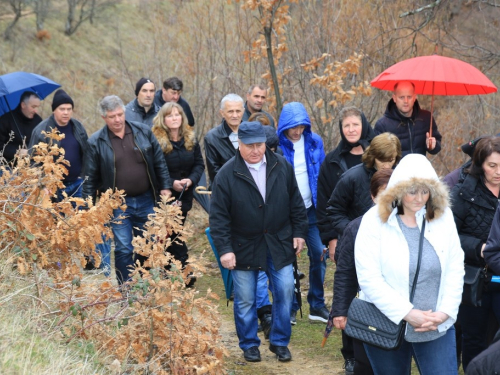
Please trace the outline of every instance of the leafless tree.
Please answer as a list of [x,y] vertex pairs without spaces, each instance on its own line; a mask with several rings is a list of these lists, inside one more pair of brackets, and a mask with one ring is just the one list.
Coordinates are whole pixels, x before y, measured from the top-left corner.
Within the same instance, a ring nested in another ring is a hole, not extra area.
[[93,23],[94,19],[96,13],[114,5],[118,2],[116,0],[67,0],[68,6],[68,14],[66,23],[65,28],[65,35],[71,35],[77,30],[80,25],[86,21]]
[[22,16],[22,12],[26,5],[26,0],[1,0],[0,4],[6,4],[7,7],[11,9],[14,14],[14,16],[12,20],[4,31],[3,36],[5,40],[11,40],[12,36],[12,32],[14,27]]

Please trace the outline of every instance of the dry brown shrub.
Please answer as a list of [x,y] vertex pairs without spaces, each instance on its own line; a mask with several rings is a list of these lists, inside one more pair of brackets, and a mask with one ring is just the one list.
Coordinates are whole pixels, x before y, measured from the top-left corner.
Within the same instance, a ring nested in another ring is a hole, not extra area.
[[[83,340],[91,342],[97,350],[111,359],[110,368],[131,373],[180,374],[222,374],[226,351],[220,340],[219,329],[220,323],[217,305],[212,301],[219,297],[209,290],[204,296],[199,296],[197,290],[186,288],[186,279],[190,272],[202,270],[193,259],[185,269],[165,251],[173,240],[184,238],[180,208],[163,199],[144,228],[144,237],[136,237],[133,242],[136,252],[149,258],[141,265],[137,262],[131,281],[120,287],[108,279],[86,277],[81,270],[87,255],[99,259],[94,245],[102,241],[102,233],[113,236],[107,224],[113,218],[113,210],[124,205],[122,191],[106,191],[95,205],[91,200],[68,197],[55,204],[51,198],[58,188],[63,187],[62,181],[68,164],[56,142],[63,137],[54,130],[47,135],[51,141],[35,146],[32,166],[29,157],[18,157],[15,166],[1,166],[3,174],[0,178],[0,205],[1,251],[11,263],[16,265],[21,277],[36,281],[37,293],[33,298],[40,303],[41,315],[56,316],[47,329],[59,331],[64,341]],[[172,233],[178,233],[177,237],[171,238]]]

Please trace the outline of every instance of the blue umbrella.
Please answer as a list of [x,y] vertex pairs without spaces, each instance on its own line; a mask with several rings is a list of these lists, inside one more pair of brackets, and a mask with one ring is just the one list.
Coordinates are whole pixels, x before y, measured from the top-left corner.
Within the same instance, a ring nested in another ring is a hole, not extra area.
[[13,72],[0,76],[0,116],[5,113],[10,111],[18,106],[22,94],[26,91],[31,91],[36,93],[41,99],[43,99],[55,90],[62,86],[57,83],[49,79],[37,74],[24,72]]
[[225,290],[227,301],[228,305],[230,300],[232,299],[233,289],[234,288],[231,270],[223,267],[220,261],[220,258],[218,253],[213,242],[213,240],[210,234],[210,228],[207,228],[205,231],[206,234],[213,251],[218,263],[221,273],[222,278],[224,283]]

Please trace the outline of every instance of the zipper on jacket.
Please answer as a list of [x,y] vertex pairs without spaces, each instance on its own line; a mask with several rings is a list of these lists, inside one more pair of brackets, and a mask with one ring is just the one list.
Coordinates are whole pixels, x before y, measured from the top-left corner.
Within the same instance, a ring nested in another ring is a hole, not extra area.
[[408,121],[408,127],[407,125],[409,133],[410,148],[410,152],[413,153],[413,143],[412,136],[410,128],[411,122],[411,120]]

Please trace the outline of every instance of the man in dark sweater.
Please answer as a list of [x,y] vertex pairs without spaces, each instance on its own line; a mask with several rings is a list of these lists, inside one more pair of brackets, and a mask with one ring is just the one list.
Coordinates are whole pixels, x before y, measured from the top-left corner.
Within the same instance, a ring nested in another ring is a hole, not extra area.
[[[55,202],[61,202],[64,198],[64,193],[69,197],[82,197],[83,176],[85,163],[88,158],[88,152],[89,150],[87,133],[81,122],[72,118],[74,106],[73,100],[64,90],[60,89],[54,94],[52,106],[53,114],[48,118],[40,123],[33,131],[30,142],[29,147],[31,149],[40,142],[53,142],[65,150],[64,158],[71,163],[66,167],[68,171],[64,178],[63,183],[65,187],[57,190]],[[96,246],[101,255],[101,268],[104,269],[104,273],[108,276],[110,271],[110,242],[103,237],[103,243]],[[42,132],[51,132],[54,128],[66,136],[59,141],[51,140],[45,136]]]
[[162,89],[157,91],[155,95],[154,103],[160,107],[167,102],[175,102],[179,104],[183,109],[188,121],[189,126],[195,126],[195,120],[190,107],[187,101],[181,97],[181,95],[183,88],[183,82],[179,78],[175,77],[170,77],[164,81]]
[[134,248],[132,244],[133,236],[140,236],[150,213],[154,215],[154,206],[160,195],[170,197],[172,185],[161,147],[149,127],[141,123],[125,120],[125,107],[119,97],[114,95],[104,97],[99,104],[100,113],[106,125],[91,136],[88,142],[89,146],[89,155],[86,172],[87,180],[83,187],[83,197],[95,197],[97,190],[117,189],[125,191],[125,212],[120,207],[114,210],[114,219],[111,223],[115,245],[115,268],[118,282],[121,284],[129,279],[130,269],[137,259],[143,262],[144,258],[134,253]]
[[0,152],[3,152],[3,157],[9,164],[13,161],[17,151],[21,149],[20,153],[25,153],[26,149],[30,142],[33,129],[43,120],[37,113],[41,103],[40,99],[37,94],[31,91],[27,91],[22,94],[19,105],[13,110],[4,114],[0,118]]

